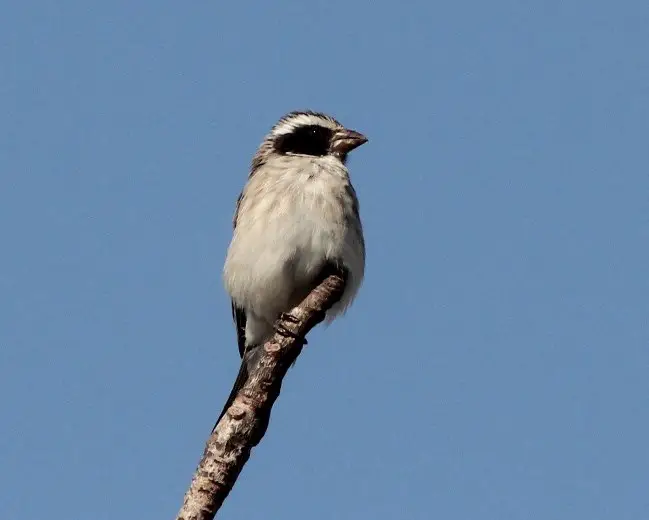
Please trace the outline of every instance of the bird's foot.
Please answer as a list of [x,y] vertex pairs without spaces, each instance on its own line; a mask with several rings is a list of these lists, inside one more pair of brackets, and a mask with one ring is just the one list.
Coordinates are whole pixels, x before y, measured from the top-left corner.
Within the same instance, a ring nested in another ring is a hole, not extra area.
[[287,322],[295,324],[299,323],[299,319],[292,315],[292,314],[284,312],[280,314],[280,319]]
[[287,337],[295,339],[301,340],[302,344],[304,345],[308,344],[306,338],[302,338],[298,335],[284,326],[281,321],[285,321],[294,324],[300,323],[298,319],[292,315],[287,313],[282,313],[280,316],[280,322],[275,324],[275,331],[281,335]]

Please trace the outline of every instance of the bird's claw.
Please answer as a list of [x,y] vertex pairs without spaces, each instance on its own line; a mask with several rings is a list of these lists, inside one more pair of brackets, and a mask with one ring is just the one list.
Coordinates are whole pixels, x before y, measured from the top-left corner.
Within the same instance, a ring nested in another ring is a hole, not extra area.
[[280,314],[280,318],[281,320],[289,322],[295,324],[299,323],[299,319],[292,315],[292,314],[284,312]]
[[[280,322],[275,324],[275,331],[281,335],[285,337],[289,337],[297,340],[301,340],[302,344],[305,345],[307,344],[307,340],[287,328]],[[287,313],[282,313],[279,318],[290,323],[296,324],[300,321],[293,316]]]

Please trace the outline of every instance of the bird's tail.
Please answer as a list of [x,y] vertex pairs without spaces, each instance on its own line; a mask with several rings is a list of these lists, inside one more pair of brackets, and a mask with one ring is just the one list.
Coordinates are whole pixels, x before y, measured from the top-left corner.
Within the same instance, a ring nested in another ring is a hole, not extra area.
[[246,356],[244,356],[241,361],[240,369],[235,381],[232,389],[226,401],[225,405],[216,422],[212,430],[213,432],[216,427],[236,397],[239,391],[243,386],[246,382],[248,378],[248,361],[246,360]]

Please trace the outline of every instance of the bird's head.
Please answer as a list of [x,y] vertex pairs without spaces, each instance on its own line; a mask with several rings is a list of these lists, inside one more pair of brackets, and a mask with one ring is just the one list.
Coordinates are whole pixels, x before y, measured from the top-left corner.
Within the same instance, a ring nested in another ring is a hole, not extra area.
[[318,157],[333,156],[345,164],[348,153],[368,141],[363,134],[346,128],[335,119],[325,114],[311,111],[294,111],[282,117],[273,127],[262,143],[253,161],[253,171],[265,162],[271,154]]

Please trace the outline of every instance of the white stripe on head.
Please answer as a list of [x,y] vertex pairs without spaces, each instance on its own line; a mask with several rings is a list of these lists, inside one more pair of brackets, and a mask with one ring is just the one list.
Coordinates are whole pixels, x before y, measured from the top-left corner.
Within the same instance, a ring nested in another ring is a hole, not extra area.
[[297,128],[302,126],[317,125],[336,130],[342,128],[341,124],[333,118],[325,114],[308,111],[301,111],[297,112],[292,112],[282,117],[272,129],[270,133],[270,138],[291,133]]

